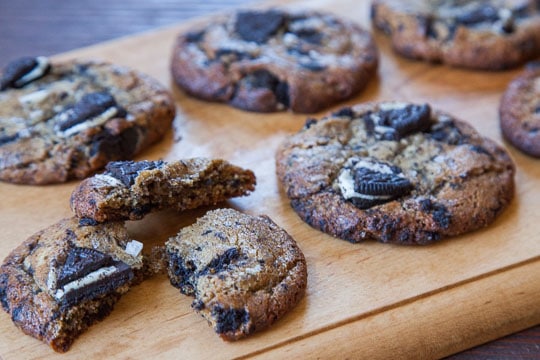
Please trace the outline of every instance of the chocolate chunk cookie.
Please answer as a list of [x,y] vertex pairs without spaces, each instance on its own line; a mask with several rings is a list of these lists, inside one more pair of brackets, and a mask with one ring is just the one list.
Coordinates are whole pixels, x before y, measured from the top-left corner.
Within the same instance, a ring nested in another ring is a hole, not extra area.
[[166,245],[169,266],[168,271],[171,283],[184,294],[194,296],[192,307],[207,320],[219,336],[226,340],[236,340],[267,327],[283,316],[288,311],[297,304],[304,295],[307,281],[307,270],[304,256],[294,240],[282,229],[266,216],[250,216],[231,209],[219,209],[208,213],[193,225],[181,230],[177,236],[169,239]]
[[272,112],[288,109],[303,113],[315,112],[337,102],[351,97],[361,91],[376,71],[378,60],[378,52],[370,34],[353,23],[326,13],[277,9],[240,11],[232,15],[213,19],[203,26],[180,35],[175,44],[171,65],[173,77],[177,84],[190,94],[205,100],[224,102],[241,109],[260,112]]
[[501,100],[499,111],[500,117],[500,124],[503,136],[520,150],[534,157],[540,157],[540,61],[528,64],[528,65],[523,73],[514,79],[508,86]]
[[397,52],[405,57],[449,64],[455,66],[488,70],[499,70],[517,66],[540,54],[540,3],[535,0],[519,0],[515,1],[493,0],[464,1],[458,0],[421,0],[412,2],[393,0],[372,0],[372,20],[375,27],[382,30],[391,37],[392,45]]
[[175,113],[175,106],[167,90],[154,80],[138,72],[103,62],[85,61],[52,62],[44,57],[18,59],[7,65],[0,75],[0,180],[24,184],[44,184],[64,182],[74,178],[83,178],[101,168],[110,160],[127,160],[161,138],[169,128]]
[[385,102],[363,104],[340,110],[319,120],[309,119],[302,130],[285,141],[277,151],[277,173],[294,209],[302,219],[313,227],[336,237],[355,242],[371,239],[386,243],[407,244],[428,244],[445,237],[458,235],[489,225],[507,207],[514,194],[514,165],[506,151],[494,142],[481,136],[469,125],[448,114],[434,110],[427,104],[421,105],[406,103]]
[[98,222],[117,220],[137,220],[154,211],[170,208],[180,211],[206,205],[212,205],[230,198],[246,195],[255,188],[256,180],[252,171],[246,170],[219,159],[195,158],[171,162],[157,161],[122,161],[109,163],[106,167],[106,172],[86,179],[71,194],[71,208],[78,217],[87,220]]
[[66,352],[78,336],[94,323],[103,319],[110,313],[122,294],[127,292],[130,286],[142,280],[143,260],[141,253],[142,244],[130,239],[122,223],[111,223],[94,226],[81,225],[78,219],[70,218],[61,221],[33,235],[14,250],[7,257],[0,269],[0,302],[4,310],[9,313],[13,321],[23,332],[47,343],[57,352]]

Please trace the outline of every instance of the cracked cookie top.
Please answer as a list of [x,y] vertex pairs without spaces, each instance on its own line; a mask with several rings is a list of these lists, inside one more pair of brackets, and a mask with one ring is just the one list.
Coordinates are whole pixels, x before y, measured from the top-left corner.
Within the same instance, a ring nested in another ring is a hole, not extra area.
[[513,197],[514,177],[514,165],[506,151],[495,143],[479,134],[469,125],[448,114],[434,110],[427,104],[384,102],[364,104],[342,109],[319,120],[309,119],[301,131],[287,139],[277,152],[277,173],[295,211],[310,225],[337,237],[353,242],[369,239],[400,244],[426,244],[448,236],[454,236],[486,226],[505,208]]
[[292,11],[281,9],[239,11],[229,16],[214,19],[199,28],[179,35],[173,51],[171,66],[173,76],[177,84],[193,95],[206,100],[225,102],[242,109],[261,112],[269,112],[290,109],[296,112],[315,112],[338,101],[348,98],[359,92],[375,72],[378,60],[377,50],[370,34],[353,23],[330,14],[315,12]]

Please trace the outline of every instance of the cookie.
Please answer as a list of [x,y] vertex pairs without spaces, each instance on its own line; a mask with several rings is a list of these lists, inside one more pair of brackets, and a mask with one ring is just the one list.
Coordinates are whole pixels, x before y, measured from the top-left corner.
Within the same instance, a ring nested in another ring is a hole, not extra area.
[[434,1],[422,0],[411,2],[392,0],[372,0],[372,24],[390,36],[392,45],[396,52],[408,58],[425,60],[431,62],[439,62],[454,66],[486,70],[501,70],[517,66],[540,54],[540,4],[534,0],[523,0],[517,1],[495,0],[469,1],[439,0]]
[[502,97],[499,109],[500,121],[500,125],[503,136],[513,145],[525,153],[535,157],[540,157],[540,61],[528,64],[528,65],[523,73],[511,81]]
[[199,27],[179,35],[174,47],[171,63],[172,74],[175,82],[189,94],[205,100],[223,102],[241,109],[259,112],[271,112],[289,109],[295,112],[306,113],[314,112],[351,97],[361,91],[377,70],[378,54],[374,41],[369,33],[355,24],[327,13],[307,11],[296,11],[281,9],[263,10],[245,10],[211,20]]
[[110,223],[93,226],[82,225],[77,218],[68,218],[61,221],[33,235],[9,254],[0,268],[0,302],[4,310],[9,313],[15,325],[25,333],[45,342],[57,352],[66,352],[76,338],[93,324],[103,319],[112,311],[115,304],[123,294],[127,292],[130,286],[142,280],[143,272],[142,244],[131,239],[122,223]]
[[277,174],[293,208],[303,220],[313,227],[336,237],[353,242],[371,239],[385,243],[406,244],[428,244],[446,237],[459,235],[489,225],[507,206],[513,197],[515,168],[507,152],[493,141],[482,136],[469,125],[444,112],[434,110],[428,105],[392,102],[362,104],[342,109],[319,120],[310,119],[298,133],[290,136],[279,148],[276,156]]
[[0,75],[0,180],[23,184],[41,184],[60,183],[76,178],[85,178],[112,160],[127,160],[162,138],[169,128],[175,113],[175,106],[167,90],[148,76],[126,68],[98,61],[52,61],[44,57],[18,59],[7,65]]
[[172,285],[180,289],[181,293],[195,297],[191,307],[206,319],[220,337],[225,340],[236,340],[268,327],[296,305],[304,295],[307,282],[307,269],[304,256],[293,238],[266,216],[250,216],[231,209],[219,209],[208,213],[194,224],[181,230],[177,236],[167,240],[166,247],[168,262],[168,273]]
[[256,180],[252,171],[240,168],[220,159],[194,158],[170,162],[160,161],[122,161],[109,163],[106,167],[106,172],[86,179],[72,192],[70,203],[72,211],[80,218],[93,222],[98,222],[141,219],[150,212],[169,208],[181,211],[207,205],[213,205],[230,198],[246,195],[255,188]]

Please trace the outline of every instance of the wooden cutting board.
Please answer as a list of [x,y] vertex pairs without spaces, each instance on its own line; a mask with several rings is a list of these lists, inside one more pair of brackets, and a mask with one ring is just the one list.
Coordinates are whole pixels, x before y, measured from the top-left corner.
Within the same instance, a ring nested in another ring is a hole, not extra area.
[[[248,197],[233,200],[226,204],[251,214],[267,214],[296,238],[308,261],[308,288],[306,296],[296,308],[268,330],[238,342],[228,343],[219,339],[203,319],[190,308],[191,300],[172,287],[165,276],[159,276],[136,287],[122,298],[111,315],[82,335],[62,358],[146,358],[158,354],[165,358],[222,358],[245,357],[274,358],[438,358],[540,323],[540,190],[540,163],[508,147],[517,165],[516,196],[510,207],[489,228],[424,247],[402,247],[369,242],[354,245],[331,237],[305,225],[292,210],[275,176],[274,152],[284,137],[300,129],[307,116],[288,113],[258,114],[233,109],[221,104],[207,103],[187,97],[172,84],[168,71],[171,48],[176,34],[191,24],[176,26],[63,54],[57,58],[101,58],[146,72],[171,88],[177,103],[178,114],[173,128],[164,141],[142,154],[139,159],[174,159],[198,156],[219,157],[255,171],[258,182],[256,191]],[[339,106],[374,100],[403,100],[429,103],[470,122],[483,134],[501,142],[497,111],[499,99],[508,82],[518,71],[490,73],[466,71],[401,59],[393,54],[386,38],[376,34],[381,54],[380,74],[361,95]],[[0,182],[0,258],[4,257],[16,246],[35,232],[70,214],[69,197],[77,182],[50,186],[21,186]],[[141,221],[128,223],[132,236],[150,246],[161,243],[209,209],[202,209],[185,213],[166,212],[153,214]],[[59,358],[48,346],[19,332],[6,313],[0,312],[0,359]],[[368,3],[349,0],[297,1],[290,6],[326,9],[370,27]]]

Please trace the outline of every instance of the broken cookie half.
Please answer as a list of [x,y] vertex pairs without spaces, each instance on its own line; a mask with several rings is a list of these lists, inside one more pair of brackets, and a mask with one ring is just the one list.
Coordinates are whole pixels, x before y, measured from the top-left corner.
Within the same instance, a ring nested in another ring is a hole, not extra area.
[[168,274],[172,285],[180,289],[181,293],[195,297],[192,307],[207,320],[219,336],[225,340],[237,340],[269,326],[293,308],[304,297],[307,281],[307,269],[305,257],[293,238],[266,216],[251,216],[232,209],[218,209],[207,213],[194,224],[181,230],[176,237],[170,238],[166,244],[166,250],[168,261]]
[[32,236],[11,252],[4,261],[0,269],[0,301],[4,310],[9,313],[13,321],[23,332],[47,343],[57,352],[64,352],[68,350],[75,339],[89,327],[107,316],[121,296],[133,285],[143,280],[144,265],[141,243],[130,238],[123,223],[115,222],[89,226],[82,223],[76,218],[64,219]]
[[95,222],[142,219],[148,213],[169,208],[180,211],[218,203],[230,198],[246,195],[255,188],[256,180],[252,171],[241,168],[219,159],[194,158],[170,162],[160,161],[122,161],[109,163],[106,167],[106,172],[86,179],[71,194],[71,207],[76,216],[90,223]]

